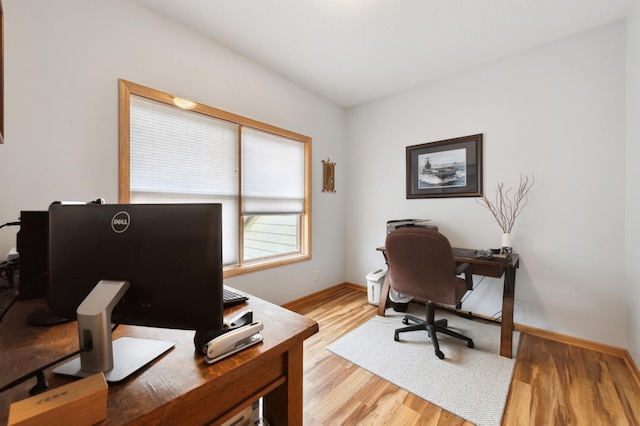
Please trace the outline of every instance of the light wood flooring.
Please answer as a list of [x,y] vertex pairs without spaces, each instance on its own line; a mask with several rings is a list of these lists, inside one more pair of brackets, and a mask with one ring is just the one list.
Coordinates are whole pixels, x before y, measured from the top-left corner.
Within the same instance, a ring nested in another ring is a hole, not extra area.
[[[307,299],[288,308],[318,321],[321,331],[306,341],[304,351],[304,426],[329,425],[470,425],[470,423],[419,398],[329,352],[324,347],[376,315],[376,307],[367,303],[367,292],[347,287],[339,287],[312,300]],[[622,358],[522,333],[513,379],[502,425],[640,425],[640,387]],[[425,356],[434,355],[425,350]]]

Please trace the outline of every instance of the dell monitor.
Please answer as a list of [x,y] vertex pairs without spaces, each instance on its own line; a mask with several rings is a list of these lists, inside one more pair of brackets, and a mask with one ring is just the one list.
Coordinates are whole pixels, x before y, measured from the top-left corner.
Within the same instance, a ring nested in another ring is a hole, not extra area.
[[[62,318],[78,319],[81,357],[53,372],[83,376],[97,372],[83,357],[102,356],[99,352],[104,351],[107,358],[111,356],[111,347],[96,349],[103,339],[106,346],[111,344],[110,329],[104,330],[104,323],[110,326],[111,321],[125,324],[213,332],[223,330],[222,273],[222,237],[221,204],[185,204],[75,205],[53,204],[49,210],[49,255],[47,298],[48,305],[54,314]],[[136,353],[143,348],[156,347],[156,357],[174,345],[139,342],[137,348],[123,347],[130,339],[120,338],[113,342],[113,371],[105,372],[108,381],[117,382],[133,371],[115,371],[130,362],[117,359],[123,354]],[[98,372],[110,368],[107,360],[107,367],[98,367]],[[84,318],[87,313],[93,320]]]

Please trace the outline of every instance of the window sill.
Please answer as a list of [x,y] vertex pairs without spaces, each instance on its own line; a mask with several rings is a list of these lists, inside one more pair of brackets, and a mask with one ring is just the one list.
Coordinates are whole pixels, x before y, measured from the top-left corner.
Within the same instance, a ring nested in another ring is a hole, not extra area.
[[223,277],[226,278],[252,272],[263,270],[309,260],[311,260],[311,254],[296,254],[290,256],[282,257],[275,259],[270,259],[262,261],[254,262],[240,266],[229,266],[223,268]]

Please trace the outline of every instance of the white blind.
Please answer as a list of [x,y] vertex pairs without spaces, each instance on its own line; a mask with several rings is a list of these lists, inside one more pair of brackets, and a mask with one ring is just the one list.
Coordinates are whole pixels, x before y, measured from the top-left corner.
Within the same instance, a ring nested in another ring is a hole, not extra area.
[[238,150],[237,137],[238,125],[191,111],[184,110],[132,94],[130,98],[130,191],[132,203],[188,203],[219,202],[223,203],[223,263],[228,264],[237,263],[238,239]]
[[255,215],[278,214],[304,214],[304,143],[298,141],[251,128],[243,127],[242,134],[243,177],[242,182],[243,193],[242,214],[246,216]]
[[133,95],[131,99],[131,120],[130,129],[131,192],[175,194],[214,195],[226,197],[237,196],[238,181],[237,164],[237,124],[228,122]]

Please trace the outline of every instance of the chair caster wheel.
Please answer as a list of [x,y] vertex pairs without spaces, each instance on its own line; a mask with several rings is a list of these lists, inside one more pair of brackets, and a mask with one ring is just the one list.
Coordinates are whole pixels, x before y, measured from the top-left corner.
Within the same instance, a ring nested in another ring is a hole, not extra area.
[[394,336],[394,341],[398,342],[399,340],[399,336],[400,335],[396,334]]
[[442,351],[438,351],[437,350],[436,355],[439,359],[444,359],[445,357],[444,353]]
[[442,322],[443,322],[443,326],[446,327],[448,326],[448,321],[447,319],[443,319]]
[[469,341],[467,345],[469,349],[470,348],[474,348],[474,344],[473,341]]
[[409,320],[406,318],[405,317],[402,321],[402,322],[404,325],[408,325],[409,324]]

